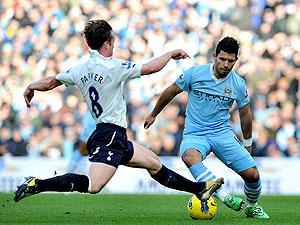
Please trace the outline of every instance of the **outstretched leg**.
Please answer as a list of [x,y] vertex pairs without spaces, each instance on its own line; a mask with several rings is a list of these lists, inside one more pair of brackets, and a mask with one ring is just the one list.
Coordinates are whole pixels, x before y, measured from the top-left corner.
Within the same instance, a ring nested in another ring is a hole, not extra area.
[[223,183],[223,178],[216,179],[215,181],[207,182],[194,182],[187,179],[173,171],[162,165],[157,155],[156,156],[153,152],[138,144],[133,142],[134,150],[134,154],[132,158],[127,165],[132,167],[136,167],[143,168],[147,169],[153,179],[157,180],[161,184],[169,188],[192,193],[197,195],[200,199],[204,201],[208,199]]

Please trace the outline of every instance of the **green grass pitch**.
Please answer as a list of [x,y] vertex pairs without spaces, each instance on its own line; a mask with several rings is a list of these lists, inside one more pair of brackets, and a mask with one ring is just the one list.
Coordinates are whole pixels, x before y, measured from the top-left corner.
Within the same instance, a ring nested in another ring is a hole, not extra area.
[[268,224],[272,225],[277,224],[300,225],[300,196],[262,196],[260,202],[271,218],[266,220],[246,218],[244,212],[235,212],[227,208],[218,200],[218,214],[210,221],[191,220],[188,216],[186,210],[186,205],[188,200],[191,195],[118,195],[100,194],[96,195],[82,194],[41,194],[24,199],[17,203],[12,200],[14,194],[1,194],[0,196],[0,224],[11,224],[15,225],[20,224],[24,225],[29,224],[33,225],[38,224],[46,225],[51,224],[110,224],[114,225],[121,224],[131,225],[138,224],[149,224],[153,225],[160,224],[179,225],[192,224],[210,224],[251,225]]

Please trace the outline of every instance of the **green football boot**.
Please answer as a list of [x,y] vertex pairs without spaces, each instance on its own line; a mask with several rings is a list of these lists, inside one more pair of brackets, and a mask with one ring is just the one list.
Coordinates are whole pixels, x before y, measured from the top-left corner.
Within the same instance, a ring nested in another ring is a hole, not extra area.
[[269,218],[268,214],[265,212],[264,211],[262,207],[257,205],[257,203],[251,207],[249,207],[245,208],[245,215],[246,213],[247,217],[256,218],[265,219]]
[[224,200],[224,204],[229,208],[235,211],[239,211],[244,208],[245,203],[241,198],[229,195],[228,194]]

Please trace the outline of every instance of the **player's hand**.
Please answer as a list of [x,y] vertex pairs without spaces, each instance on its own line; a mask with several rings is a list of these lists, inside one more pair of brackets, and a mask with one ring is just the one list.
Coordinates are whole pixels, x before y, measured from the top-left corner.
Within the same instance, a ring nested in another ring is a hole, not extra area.
[[186,52],[181,49],[177,49],[179,50],[174,50],[172,53],[172,59],[176,60],[181,59],[190,58],[190,57]]
[[150,115],[148,116],[147,117],[144,124],[144,128],[147,129],[153,124],[156,118],[156,117]]
[[30,103],[34,95],[34,90],[30,89],[29,86],[28,86],[25,91],[23,95],[26,103],[27,107],[30,108]]

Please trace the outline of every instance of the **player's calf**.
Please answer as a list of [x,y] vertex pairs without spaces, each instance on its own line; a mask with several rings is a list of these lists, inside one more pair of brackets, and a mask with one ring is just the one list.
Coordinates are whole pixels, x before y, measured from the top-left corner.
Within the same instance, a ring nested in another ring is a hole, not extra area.
[[89,178],[85,175],[81,175],[72,173],[68,173],[61,176],[57,176],[52,178],[41,180],[43,179],[38,179],[37,182],[37,188],[39,192],[51,191],[58,192],[71,192],[75,191],[82,192],[86,192],[88,191],[89,183]]

